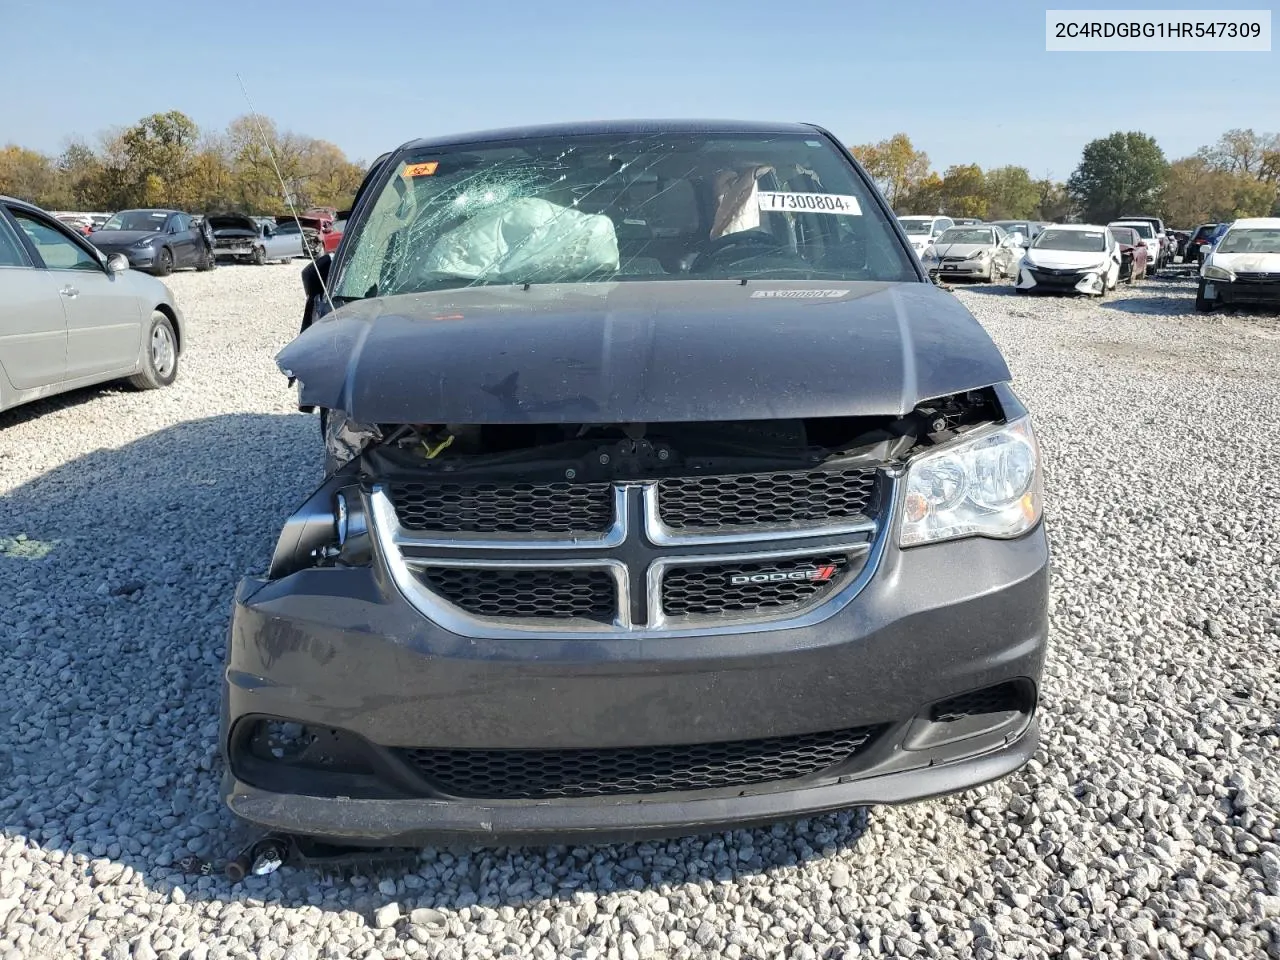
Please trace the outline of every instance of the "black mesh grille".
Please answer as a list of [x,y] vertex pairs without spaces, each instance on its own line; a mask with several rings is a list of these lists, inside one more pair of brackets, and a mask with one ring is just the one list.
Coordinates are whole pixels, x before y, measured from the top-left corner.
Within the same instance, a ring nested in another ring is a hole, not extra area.
[[1246,272],[1236,271],[1236,281],[1242,283],[1269,283],[1280,282],[1280,273],[1274,272]]
[[742,562],[669,569],[664,578],[662,598],[664,613],[669,616],[706,615],[759,611],[800,606],[821,598],[844,580],[849,565],[847,557],[836,555],[753,562]]
[[935,722],[951,722],[970,716],[1022,710],[1026,707],[1026,696],[1023,688],[1015,682],[1007,682],[953,697],[935,704],[930,711],[931,719]]
[[876,471],[859,470],[838,472],[802,472],[675,478],[659,481],[659,509],[661,520],[671,528],[708,528],[762,524],[816,524],[854,519],[866,514],[874,496],[876,485]]
[[583,618],[610,622],[616,609],[615,584],[609,573],[600,570],[556,569],[447,568],[434,567],[420,571],[418,575],[426,585],[449,602],[475,616],[511,618]]
[[401,525],[408,529],[446,532],[583,534],[605,532],[613,522],[612,489],[609,483],[587,484],[554,483],[542,484],[518,483],[506,485],[489,483],[471,485],[404,481],[391,484],[390,493]]
[[754,740],[692,745],[565,751],[406,749],[399,754],[440,791],[453,796],[486,799],[554,799],[671,792],[731,787],[791,779],[819,773],[854,756],[872,737],[874,728],[862,727],[832,732]]

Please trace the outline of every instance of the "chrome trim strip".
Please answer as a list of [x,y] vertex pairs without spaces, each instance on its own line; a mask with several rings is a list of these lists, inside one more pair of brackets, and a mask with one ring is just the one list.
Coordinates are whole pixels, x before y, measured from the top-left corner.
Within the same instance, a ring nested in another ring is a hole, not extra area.
[[[710,565],[719,565],[808,556],[816,553],[827,554],[843,554],[851,557],[869,553],[871,549],[871,543],[862,541],[855,544],[823,548],[811,546],[728,555],[718,554],[695,556],[682,556],[659,559],[650,564],[646,574],[646,587],[647,603],[651,621],[650,626],[661,630],[669,621],[662,608],[662,585],[667,571],[674,567],[688,567]],[[783,610],[772,622],[785,621],[795,616]],[[764,619],[752,622],[770,622]],[[840,593],[848,584],[835,592]]]
[[859,520],[821,525],[814,524],[746,527],[740,530],[720,528],[726,532],[712,533],[683,533],[665,524],[660,515],[658,482],[654,481],[643,485],[643,496],[645,531],[649,541],[660,546],[682,546],[739,543],[752,543],[800,539],[805,537],[832,536],[870,532],[876,530],[877,524],[873,518],[865,517]]
[[454,536],[442,533],[422,535],[412,532],[401,526],[385,486],[380,484],[374,487],[371,497],[385,500],[391,508],[391,516],[394,521],[394,541],[399,546],[453,550],[481,549],[516,550],[556,550],[609,547],[617,546],[624,542],[628,533],[625,485],[615,485],[613,489],[614,522],[604,534],[574,538],[532,538],[524,539],[501,534]]

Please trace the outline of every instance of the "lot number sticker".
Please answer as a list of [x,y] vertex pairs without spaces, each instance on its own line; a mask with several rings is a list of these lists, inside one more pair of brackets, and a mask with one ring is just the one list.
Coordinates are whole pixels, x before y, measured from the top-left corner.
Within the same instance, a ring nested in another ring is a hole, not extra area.
[[762,191],[758,193],[759,201],[759,209],[763,212],[803,212],[853,216],[861,215],[861,210],[856,196],[818,193],[780,192],[768,192]]

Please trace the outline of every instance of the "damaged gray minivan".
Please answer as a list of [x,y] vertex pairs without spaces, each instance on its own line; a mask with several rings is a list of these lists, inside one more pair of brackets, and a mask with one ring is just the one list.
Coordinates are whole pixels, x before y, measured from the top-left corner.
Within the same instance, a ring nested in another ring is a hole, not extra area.
[[1042,523],[1041,454],[1003,358],[965,307],[929,282],[885,203],[847,150],[817,126],[674,121],[541,127],[410,142],[379,162],[357,200],[339,251],[308,270],[308,328],[277,357],[305,407],[322,411],[328,468],[321,486],[285,523],[266,575],[245,577],[236,594],[224,689],[225,800],[238,816],[280,832],[382,846],[430,841],[535,842],[683,833],[957,792],[1011,773],[1030,759],[1039,738],[1036,712],[1047,637],[1047,542]]

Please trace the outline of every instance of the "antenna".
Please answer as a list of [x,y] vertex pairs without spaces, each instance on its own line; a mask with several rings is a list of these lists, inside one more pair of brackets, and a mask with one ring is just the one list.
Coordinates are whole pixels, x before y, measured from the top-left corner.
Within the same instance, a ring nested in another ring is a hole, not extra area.
[[[293,197],[286,184],[271,146],[267,138],[259,115],[248,92],[241,75],[237,72],[236,77],[250,110],[250,115],[282,189],[282,194],[290,212],[298,223],[300,234],[302,230],[299,214],[293,201]],[[328,289],[327,282],[321,273],[312,247],[304,242],[304,247],[314,268],[325,299],[331,309],[335,308]]]

